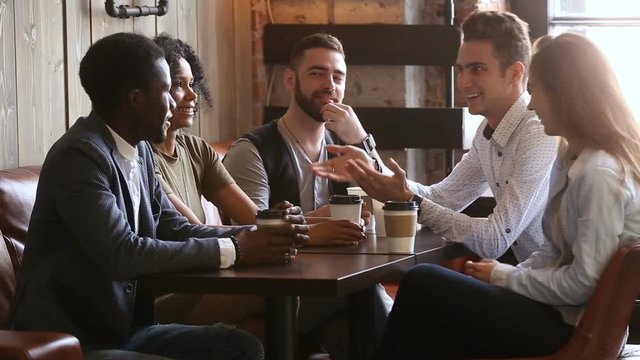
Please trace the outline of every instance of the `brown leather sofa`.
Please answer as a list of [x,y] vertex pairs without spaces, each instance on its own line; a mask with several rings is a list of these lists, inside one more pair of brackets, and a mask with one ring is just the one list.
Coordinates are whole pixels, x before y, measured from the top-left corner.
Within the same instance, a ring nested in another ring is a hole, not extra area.
[[4,170],[0,170],[0,232],[3,240],[0,244],[0,359],[6,360],[31,359],[63,359],[67,360],[83,359],[79,340],[71,335],[60,333],[28,331],[16,331],[8,330],[9,324],[9,310],[16,284],[16,278],[20,268],[29,220],[34,203],[38,179],[40,171],[40,165]]

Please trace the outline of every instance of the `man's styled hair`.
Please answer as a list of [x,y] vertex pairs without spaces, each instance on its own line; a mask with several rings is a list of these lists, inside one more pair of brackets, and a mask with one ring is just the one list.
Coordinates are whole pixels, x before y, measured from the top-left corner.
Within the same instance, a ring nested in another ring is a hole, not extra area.
[[101,115],[109,115],[119,108],[130,91],[134,89],[147,90],[156,75],[154,65],[155,61],[164,57],[162,49],[146,36],[132,33],[117,33],[105,37],[99,40],[90,47],[81,61],[79,73],[82,86],[91,99],[94,110]]
[[195,51],[189,44],[179,39],[174,38],[170,35],[166,33],[162,33],[153,39],[154,43],[161,47],[165,54],[165,58],[169,65],[172,77],[179,67],[179,61],[182,57],[188,62],[191,68],[194,83],[193,88],[198,95],[203,98],[210,108],[213,104],[211,94],[202,64]]
[[[566,33],[560,35],[541,48],[533,57],[530,76],[542,85],[541,91],[545,91],[554,115],[554,121],[560,124],[565,129],[571,129],[572,136],[588,147],[604,150],[615,157],[633,176],[636,180],[640,182],[640,128],[626,100],[614,71],[604,53],[590,40],[583,35],[572,33]],[[561,152],[567,148],[564,142]]]
[[316,48],[324,48],[337,51],[345,58],[346,57],[341,42],[334,36],[324,33],[316,33],[305,37],[295,44],[290,52],[289,63],[289,68],[293,70],[297,69],[306,50]]
[[515,62],[522,62],[525,66],[525,74],[529,67],[531,56],[531,47],[528,24],[514,14],[507,12],[485,11],[475,11],[466,18],[462,24],[463,37],[464,41],[484,40],[492,43],[496,56],[500,61],[502,70],[504,70]]

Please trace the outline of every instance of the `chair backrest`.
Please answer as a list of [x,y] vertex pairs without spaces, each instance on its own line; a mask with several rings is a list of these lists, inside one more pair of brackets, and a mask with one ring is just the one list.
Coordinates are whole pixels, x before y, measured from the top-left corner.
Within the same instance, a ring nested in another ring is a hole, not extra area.
[[626,331],[630,320],[636,298],[640,292],[640,239],[619,249],[611,259],[600,279],[586,310],[570,341],[553,359],[592,360],[598,360],[617,359],[620,350],[624,344]]
[[20,267],[24,245],[26,241],[30,216],[34,205],[38,180],[40,172],[40,166],[30,166],[12,169],[0,170],[0,234],[2,238],[0,245],[0,328],[6,328],[8,324],[9,307],[15,290],[16,277]]

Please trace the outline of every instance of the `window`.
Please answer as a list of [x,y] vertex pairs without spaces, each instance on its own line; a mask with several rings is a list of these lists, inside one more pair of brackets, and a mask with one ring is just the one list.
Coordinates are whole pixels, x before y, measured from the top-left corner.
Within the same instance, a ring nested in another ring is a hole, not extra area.
[[581,33],[589,37],[600,46],[607,55],[615,70],[627,99],[635,114],[636,120],[640,122],[640,95],[636,89],[640,81],[640,72],[636,63],[640,60],[638,53],[640,34],[640,0],[549,0],[549,33],[555,35],[568,31]]

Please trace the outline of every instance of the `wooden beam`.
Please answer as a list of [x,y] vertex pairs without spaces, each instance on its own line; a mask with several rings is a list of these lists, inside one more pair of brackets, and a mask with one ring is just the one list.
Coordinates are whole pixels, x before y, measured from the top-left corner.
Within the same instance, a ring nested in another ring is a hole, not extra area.
[[[382,108],[358,107],[354,109],[364,128],[370,133],[374,135],[378,148],[386,150],[413,148],[469,149],[472,139],[482,118],[469,115],[466,108]],[[282,116],[286,112],[286,107],[265,107],[265,123]]]
[[336,36],[342,43],[346,51],[348,65],[362,64],[375,65],[419,65],[452,66],[455,62],[461,41],[460,31],[457,27],[446,25],[327,25],[269,24],[265,26],[264,39],[264,59],[266,64],[286,64],[289,60],[289,53],[294,44],[302,38],[307,35],[319,32],[325,32]]

